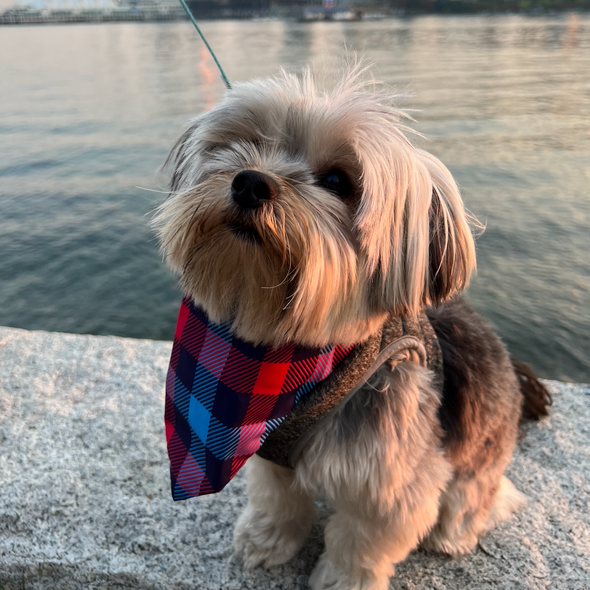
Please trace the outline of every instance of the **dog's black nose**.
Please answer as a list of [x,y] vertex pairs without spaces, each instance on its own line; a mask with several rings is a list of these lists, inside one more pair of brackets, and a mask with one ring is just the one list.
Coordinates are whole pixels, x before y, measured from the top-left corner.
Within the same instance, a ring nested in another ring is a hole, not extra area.
[[234,178],[231,186],[232,198],[241,208],[252,209],[260,207],[264,202],[275,198],[279,191],[279,187],[276,181],[271,177],[257,171],[251,170],[246,170],[237,174]]

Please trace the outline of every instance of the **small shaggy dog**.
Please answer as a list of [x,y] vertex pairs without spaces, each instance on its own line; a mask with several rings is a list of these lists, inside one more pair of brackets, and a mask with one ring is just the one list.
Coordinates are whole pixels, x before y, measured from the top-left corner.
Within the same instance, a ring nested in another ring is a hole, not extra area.
[[[309,414],[304,431],[281,438],[281,426],[247,462],[248,504],[234,530],[234,548],[247,567],[276,565],[291,559],[302,546],[314,519],[313,498],[321,494],[335,508],[325,531],[325,550],[311,575],[310,584],[314,590],[385,590],[397,564],[420,545],[458,557],[472,550],[481,536],[522,506],[524,498],[503,474],[515,447],[522,412],[545,416],[549,394],[527,369],[511,359],[493,330],[457,296],[467,285],[476,265],[474,242],[458,188],[447,168],[435,156],[414,147],[407,137],[403,113],[391,105],[395,98],[362,81],[362,70],[356,68],[330,92],[319,92],[309,72],[299,76],[283,73],[274,78],[235,85],[215,109],[194,119],[169,156],[173,167],[170,197],[160,208],[155,221],[167,263],[180,275],[184,294],[214,322],[229,324],[232,335],[258,346],[353,347],[351,356],[366,367],[327,410]],[[372,354],[366,352],[378,334],[379,344]],[[385,342],[385,332],[395,325],[397,332]]]

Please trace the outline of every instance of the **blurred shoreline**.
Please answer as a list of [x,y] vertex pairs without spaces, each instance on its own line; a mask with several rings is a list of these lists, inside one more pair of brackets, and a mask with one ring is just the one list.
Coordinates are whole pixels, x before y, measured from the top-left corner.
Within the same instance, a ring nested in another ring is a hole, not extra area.
[[[520,14],[528,16],[542,16],[590,12],[590,0],[536,0],[532,2],[525,0],[478,0],[474,2],[467,0],[396,1],[390,4],[346,3],[328,10],[316,2],[289,5],[281,4],[263,6],[237,1],[232,5],[223,5],[217,2],[189,2],[194,16],[200,20],[234,20],[283,19],[304,22],[334,22],[399,18],[426,15],[482,15]],[[85,5],[79,8],[73,7],[46,8],[18,4],[0,14],[0,25],[31,25],[136,22],[161,22],[189,20],[179,2],[134,2],[104,8],[95,8]]]

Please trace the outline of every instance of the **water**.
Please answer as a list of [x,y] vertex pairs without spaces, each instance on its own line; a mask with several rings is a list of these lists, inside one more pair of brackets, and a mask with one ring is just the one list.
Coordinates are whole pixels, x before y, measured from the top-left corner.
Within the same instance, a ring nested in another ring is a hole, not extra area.
[[[417,107],[418,129],[430,138],[423,145],[443,160],[459,180],[467,207],[488,227],[478,242],[479,273],[467,294],[473,305],[495,325],[513,354],[530,363],[544,377],[590,382],[590,16],[530,17],[515,16],[435,17],[355,23],[319,23],[218,21],[202,24],[232,82],[309,64],[321,69],[346,45],[375,61],[375,77],[413,92],[416,98],[404,105]],[[147,224],[150,212],[164,197],[136,187],[159,189],[166,182],[155,174],[186,120],[214,103],[224,91],[212,62],[188,22],[160,24],[120,24],[0,28],[0,324],[33,329],[171,339],[180,297],[173,276],[163,267]]]

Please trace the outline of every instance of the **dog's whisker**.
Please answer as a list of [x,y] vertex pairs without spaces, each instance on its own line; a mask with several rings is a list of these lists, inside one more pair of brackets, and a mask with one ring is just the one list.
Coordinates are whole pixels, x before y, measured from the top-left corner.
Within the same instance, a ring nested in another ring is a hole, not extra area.
[[152,189],[144,187],[138,186],[136,185],[134,188],[145,191],[150,192],[152,192],[162,194],[167,194],[165,195],[171,194],[169,190],[162,190]]
[[285,306],[281,309],[284,311],[285,311],[288,309],[292,302],[295,297],[295,294],[288,296],[285,298],[287,302]]

